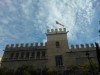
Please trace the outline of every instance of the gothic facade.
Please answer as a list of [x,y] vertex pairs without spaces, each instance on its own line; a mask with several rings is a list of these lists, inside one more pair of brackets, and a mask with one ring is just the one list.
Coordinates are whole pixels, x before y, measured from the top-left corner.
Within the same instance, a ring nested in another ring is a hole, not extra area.
[[96,51],[95,47],[93,43],[84,45],[83,44],[79,45],[75,45],[75,46],[73,45],[69,46],[68,44],[67,35],[68,31],[66,31],[66,28],[62,28],[58,29],[55,29],[47,30],[47,34],[46,32],[47,38],[47,42],[45,43],[33,43],[27,44],[29,43],[23,44],[19,44],[13,45],[15,44],[7,45],[6,45],[2,59],[2,63],[1,66],[4,66],[15,69],[22,65],[30,65],[30,64],[35,66],[39,68],[45,68],[43,67],[54,68],[63,69],[67,69],[68,66],[72,65],[76,65],[89,63],[88,57],[88,55],[90,59],[91,57],[91,61],[95,63],[97,63]]

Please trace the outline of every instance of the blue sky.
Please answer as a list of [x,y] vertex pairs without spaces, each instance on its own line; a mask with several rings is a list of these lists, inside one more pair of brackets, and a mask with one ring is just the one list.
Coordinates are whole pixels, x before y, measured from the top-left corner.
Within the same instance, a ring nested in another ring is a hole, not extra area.
[[98,31],[100,29],[100,25],[98,22],[100,19],[100,0],[0,0],[0,56],[2,56],[3,52],[2,50],[4,50],[6,44],[26,43],[39,42],[45,42],[46,40],[46,36],[45,34],[47,29],[56,28],[63,28],[60,26],[55,24],[55,22],[56,20],[64,24],[66,29],[69,31],[68,35],[68,39],[69,45],[74,44],[79,44],[84,43],[82,44],[89,43],[94,43],[95,41],[99,42],[100,40],[99,34]]

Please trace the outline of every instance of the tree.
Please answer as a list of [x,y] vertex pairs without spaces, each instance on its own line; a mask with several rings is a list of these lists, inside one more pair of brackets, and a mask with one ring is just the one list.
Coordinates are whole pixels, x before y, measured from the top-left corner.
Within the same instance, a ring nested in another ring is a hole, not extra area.
[[14,70],[12,69],[10,69],[6,67],[2,67],[1,69],[0,67],[0,75],[14,75]]
[[79,71],[79,66],[73,65],[71,65],[67,67],[70,73],[70,74],[74,74],[75,75],[77,71],[78,69]]
[[91,68],[90,64],[86,64],[76,65],[71,65],[68,67],[66,68],[68,69],[67,72],[68,72],[67,75],[71,75],[69,74],[74,75],[92,75],[94,73],[96,75],[98,75],[98,65],[95,63],[94,62],[92,66],[93,68],[93,72],[90,71],[92,71]]
[[33,65],[24,65],[20,67],[16,70],[15,75],[36,75],[37,74],[36,69]]
[[48,68],[46,67],[44,67],[42,71],[42,75],[48,75]]
[[98,64],[97,63],[93,63],[92,65],[92,69],[90,64],[82,64],[81,63],[80,68],[84,75],[89,74],[91,75],[94,74],[98,75]]
[[53,68],[49,68],[47,72],[48,74],[49,75],[56,75],[57,74],[57,70]]

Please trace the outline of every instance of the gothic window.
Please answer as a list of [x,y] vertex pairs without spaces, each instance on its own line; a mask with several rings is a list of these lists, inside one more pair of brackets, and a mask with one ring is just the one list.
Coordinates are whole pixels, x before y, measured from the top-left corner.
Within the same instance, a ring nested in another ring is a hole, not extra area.
[[29,52],[26,53],[26,58],[29,58]]
[[18,59],[19,55],[19,53],[16,53],[15,58],[16,59]]
[[59,67],[63,66],[63,60],[62,55],[59,55],[55,56],[55,58],[56,66]]
[[42,57],[43,59],[46,55],[45,51],[42,51]]
[[57,48],[61,46],[60,45],[58,41],[57,40],[56,45]]
[[35,58],[35,52],[32,52],[31,57],[31,58]]
[[21,58],[24,58],[24,52],[21,53]]
[[40,52],[37,52],[37,54],[36,58],[39,59],[40,57]]

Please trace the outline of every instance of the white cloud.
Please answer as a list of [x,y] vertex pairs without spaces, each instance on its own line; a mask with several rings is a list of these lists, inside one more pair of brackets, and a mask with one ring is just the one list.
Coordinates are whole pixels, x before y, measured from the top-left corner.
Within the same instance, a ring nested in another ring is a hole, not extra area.
[[43,39],[43,43],[47,42],[47,39]]
[[[61,22],[64,22],[65,26],[70,32],[70,33],[74,34],[73,36],[76,37],[78,36],[76,36],[77,32],[79,32],[81,30],[80,34],[86,35],[84,34],[88,33],[86,34],[91,34],[91,32],[88,32],[88,28],[90,27],[94,14],[95,10],[91,7],[93,7],[93,1],[91,0],[80,0],[76,1],[78,0],[73,1],[69,1],[65,0],[62,1],[58,0],[54,1],[55,0],[48,1],[44,4],[43,2],[40,6],[42,6],[43,3],[43,6],[47,7],[43,9],[45,10],[43,11],[38,12],[41,13],[41,14],[47,12],[50,14],[44,14],[49,16],[47,18],[48,22],[47,24],[49,28],[53,28],[53,24],[55,20],[57,20]],[[68,39],[72,40],[74,38],[71,36],[73,35],[69,35],[70,38]],[[77,22],[76,20],[78,15],[79,18]],[[57,26],[58,29],[60,26]],[[46,10],[44,9],[48,9],[48,11]],[[76,17],[77,12],[78,14]],[[77,40],[79,39],[74,39]]]
[[[94,26],[91,25],[95,12],[96,12],[95,10],[97,9],[93,8],[93,6],[95,1],[98,1],[96,0],[0,0],[0,36],[4,36],[2,37],[0,37],[0,43],[1,45],[6,43],[10,43],[13,41],[15,42],[26,41],[26,38],[32,37],[36,38],[35,41],[41,41],[37,38],[42,36],[39,36],[39,34],[44,34],[48,28],[61,28],[61,26],[55,24],[55,22],[56,20],[64,24],[68,31],[69,31],[68,36],[68,40],[75,43],[76,42],[82,42],[87,41],[88,38],[90,42],[93,39],[90,39],[92,34]],[[100,2],[95,6],[99,8],[100,4]],[[46,42],[47,40],[43,38],[43,42]],[[28,40],[33,41],[33,39],[31,38]],[[88,34],[88,36],[84,36],[87,34]],[[6,36],[7,38],[5,39],[4,37]],[[84,41],[81,39],[85,39]],[[31,37],[30,35],[31,33]],[[12,39],[14,40],[11,40]],[[80,38],[80,41],[79,40]],[[15,40],[17,41],[14,41]]]

